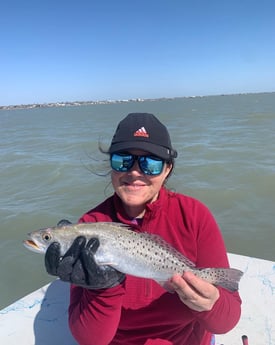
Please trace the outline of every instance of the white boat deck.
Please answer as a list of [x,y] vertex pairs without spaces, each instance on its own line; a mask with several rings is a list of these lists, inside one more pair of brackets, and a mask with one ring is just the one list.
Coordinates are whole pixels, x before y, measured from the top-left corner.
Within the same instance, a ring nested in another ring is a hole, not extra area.
[[[57,280],[52,283],[45,286],[5,308],[0,311],[0,345],[77,345],[71,335],[67,323],[67,309],[69,301],[69,284]],[[242,345],[241,335],[248,335],[248,345],[275,345],[275,262],[268,261],[239,255],[229,254],[231,266],[243,270],[244,274],[240,284],[240,292],[243,302],[241,319],[237,326],[230,332],[224,335],[216,335],[216,345]]]

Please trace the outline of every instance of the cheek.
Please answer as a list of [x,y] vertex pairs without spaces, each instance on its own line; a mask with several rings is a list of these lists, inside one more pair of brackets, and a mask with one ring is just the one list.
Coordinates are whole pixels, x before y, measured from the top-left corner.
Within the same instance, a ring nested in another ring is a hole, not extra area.
[[164,183],[165,179],[165,175],[164,175],[160,177],[159,177],[153,181],[152,185],[155,191],[157,191],[161,188]]
[[118,185],[119,187],[119,182],[120,174],[114,171],[112,171],[111,174],[111,181],[114,188],[115,189]]

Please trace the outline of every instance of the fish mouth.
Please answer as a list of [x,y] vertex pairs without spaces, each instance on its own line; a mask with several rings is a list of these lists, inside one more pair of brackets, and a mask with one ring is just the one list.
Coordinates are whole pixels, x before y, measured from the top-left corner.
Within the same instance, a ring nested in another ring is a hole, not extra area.
[[41,249],[32,239],[28,239],[23,241],[23,245],[28,249],[32,251],[37,253],[41,253]]

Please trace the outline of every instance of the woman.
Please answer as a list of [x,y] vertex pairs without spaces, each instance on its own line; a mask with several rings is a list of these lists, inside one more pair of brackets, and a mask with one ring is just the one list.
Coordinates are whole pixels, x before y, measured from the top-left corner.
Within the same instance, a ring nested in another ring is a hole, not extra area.
[[[50,246],[46,254],[45,260],[47,271],[71,283],[71,297],[69,309],[69,323],[71,332],[80,345],[116,345],[123,344],[138,345],[143,344],[208,345],[213,344],[213,334],[226,332],[233,328],[239,320],[241,301],[238,292],[232,292],[213,285],[195,276],[190,272],[174,275],[169,283],[176,293],[169,293],[154,281],[125,275],[108,266],[100,267],[95,264],[94,255],[100,244],[97,239],[92,239],[86,245],[86,239],[79,236],[62,259],[59,253],[59,246],[56,242]],[[130,225],[135,231],[146,232],[159,235],[199,267],[229,267],[225,246],[219,229],[210,211],[200,202],[188,196],[169,191],[164,186],[174,167],[174,163],[177,153],[172,147],[169,134],[166,127],[152,114],[132,113],[120,122],[114,135],[109,149],[112,183],[115,193],[102,203],[82,216],[79,222],[118,222]]]

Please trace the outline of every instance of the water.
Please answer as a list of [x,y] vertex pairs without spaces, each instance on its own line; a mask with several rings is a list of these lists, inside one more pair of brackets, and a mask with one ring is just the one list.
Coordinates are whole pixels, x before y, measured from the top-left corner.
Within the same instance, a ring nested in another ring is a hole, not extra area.
[[97,148],[99,139],[107,148],[119,120],[130,112],[151,112],[157,115],[169,128],[174,146],[179,153],[174,174],[169,180],[168,187],[177,191],[191,195],[205,202],[215,215],[223,233],[228,251],[241,254],[275,260],[274,244],[275,240],[274,212],[275,196],[275,93],[259,94],[203,97],[70,107],[0,111],[0,124],[1,183],[0,206],[1,225],[0,238],[0,309],[51,280],[45,272],[43,264],[43,256],[28,251],[22,245],[22,241],[30,230],[56,224],[62,217],[76,222],[80,215],[113,193],[108,177],[98,177],[90,171],[107,172],[108,168]]

